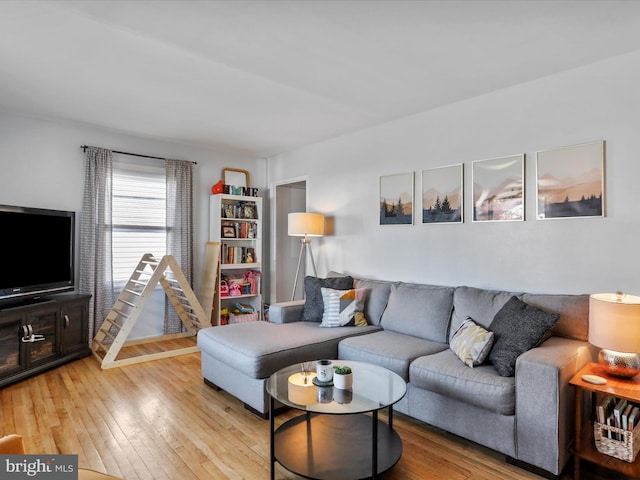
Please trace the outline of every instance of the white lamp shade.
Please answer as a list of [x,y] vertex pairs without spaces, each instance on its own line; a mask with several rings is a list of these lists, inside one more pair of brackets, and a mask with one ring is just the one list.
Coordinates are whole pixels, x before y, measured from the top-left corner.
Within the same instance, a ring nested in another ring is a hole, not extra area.
[[288,213],[288,236],[297,236],[320,237],[324,235],[324,215],[317,213],[298,212],[296,213]]
[[589,301],[589,342],[598,347],[624,353],[640,353],[640,297],[636,296],[608,293],[610,294],[591,294]]

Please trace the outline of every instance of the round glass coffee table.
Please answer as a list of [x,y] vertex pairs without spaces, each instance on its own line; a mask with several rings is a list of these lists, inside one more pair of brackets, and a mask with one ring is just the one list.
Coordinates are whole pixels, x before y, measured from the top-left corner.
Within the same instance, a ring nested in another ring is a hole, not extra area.
[[[334,365],[349,366],[353,373],[353,387],[347,390],[338,389],[331,386],[318,386],[313,382],[315,371],[304,373],[303,364],[296,364],[279,370],[268,379],[266,386],[270,398],[271,450],[271,479],[275,479],[275,465],[276,461],[289,471],[307,478],[332,480],[375,478],[395,465],[402,454],[402,441],[393,428],[393,405],[402,399],[406,393],[406,382],[398,375],[383,367],[354,361],[332,360]],[[274,411],[275,401],[305,413],[287,421],[275,429]],[[378,410],[388,408],[388,423],[378,420]],[[308,362],[314,369],[316,362]]]

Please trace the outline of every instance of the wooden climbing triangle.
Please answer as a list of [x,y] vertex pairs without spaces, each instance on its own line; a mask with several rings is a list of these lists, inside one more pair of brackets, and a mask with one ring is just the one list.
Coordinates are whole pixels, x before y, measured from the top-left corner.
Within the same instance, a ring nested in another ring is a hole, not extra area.
[[[198,350],[196,345],[166,351],[143,354],[122,359],[117,358],[122,348],[140,344],[195,336],[200,329],[211,326],[210,314],[205,313],[176,260],[172,255],[165,255],[159,260],[148,252],[141,259],[115,303],[94,338],[92,344],[93,355],[101,362],[101,368],[105,369],[190,353]],[[129,335],[158,283],[159,282],[186,329],[184,332],[139,340],[127,340]]]

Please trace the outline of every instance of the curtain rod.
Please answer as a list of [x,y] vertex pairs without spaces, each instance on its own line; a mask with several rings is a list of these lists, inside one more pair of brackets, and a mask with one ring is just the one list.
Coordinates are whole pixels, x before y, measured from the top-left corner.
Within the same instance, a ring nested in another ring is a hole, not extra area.
[[[167,158],[147,155],[140,154],[120,151],[114,150],[110,150],[114,153],[118,154],[138,157],[162,160],[172,160]],[[82,145],[81,147],[86,153],[86,149],[90,147],[86,145]],[[191,163],[197,166],[197,162],[193,161],[188,161]]]

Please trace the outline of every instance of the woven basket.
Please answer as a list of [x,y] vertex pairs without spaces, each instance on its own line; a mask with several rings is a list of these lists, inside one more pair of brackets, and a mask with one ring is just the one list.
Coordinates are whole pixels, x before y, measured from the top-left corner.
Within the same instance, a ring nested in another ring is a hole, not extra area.
[[[631,463],[634,461],[640,449],[640,424],[632,431],[625,430],[596,422],[594,422],[594,435],[596,447],[598,452],[609,455],[621,460]],[[613,438],[608,438],[608,431],[611,431],[613,437],[619,436],[620,440]]]
[[232,313],[229,314],[229,323],[231,324],[236,323],[240,323],[256,321],[259,319],[259,312],[253,312],[255,313],[240,314],[236,315]]

